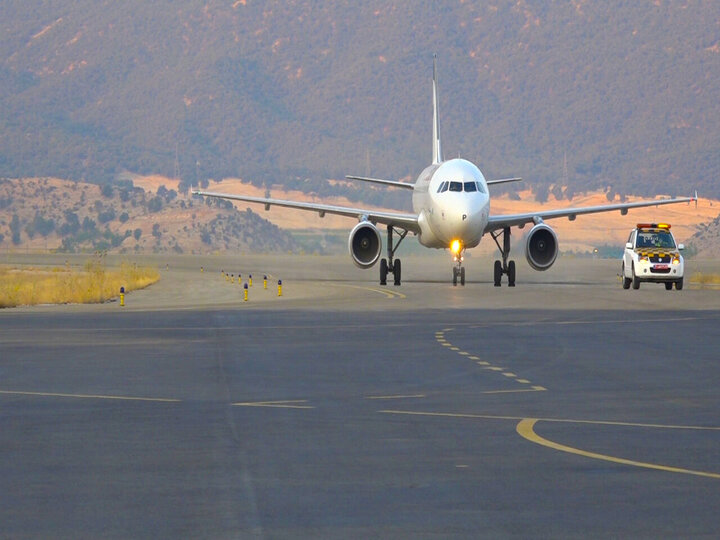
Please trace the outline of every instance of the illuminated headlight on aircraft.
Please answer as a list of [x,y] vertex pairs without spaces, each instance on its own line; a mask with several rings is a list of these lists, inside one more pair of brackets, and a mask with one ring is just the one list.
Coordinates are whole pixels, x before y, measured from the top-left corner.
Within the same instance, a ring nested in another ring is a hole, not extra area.
[[458,240],[453,240],[450,245],[451,252],[455,255],[457,255],[460,253],[462,246],[461,242]]

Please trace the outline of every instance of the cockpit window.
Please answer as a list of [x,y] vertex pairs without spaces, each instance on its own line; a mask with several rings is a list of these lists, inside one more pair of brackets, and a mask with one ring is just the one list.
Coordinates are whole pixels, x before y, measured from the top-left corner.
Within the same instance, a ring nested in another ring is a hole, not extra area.
[[463,184],[460,182],[450,182],[449,190],[452,192],[462,192],[463,190]]
[[478,190],[477,187],[477,183],[473,181],[469,182],[465,182],[464,185],[464,191],[467,192],[474,192]]
[[447,191],[449,182],[447,181],[445,181],[441,183],[437,191],[437,193],[441,193],[442,192]]

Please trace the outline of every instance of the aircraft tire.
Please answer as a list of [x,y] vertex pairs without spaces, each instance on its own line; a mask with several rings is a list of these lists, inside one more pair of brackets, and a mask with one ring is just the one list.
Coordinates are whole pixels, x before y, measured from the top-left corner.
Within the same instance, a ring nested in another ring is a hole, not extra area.
[[453,286],[457,286],[458,276],[458,271],[457,267],[453,267],[452,272],[453,270],[453,277],[452,282]]
[[387,279],[388,269],[387,260],[383,257],[380,262],[380,285],[386,285],[387,283]]
[[516,269],[515,261],[511,260],[508,264],[508,286],[511,287],[515,287]]
[[496,287],[500,287],[501,285],[502,273],[502,265],[500,261],[496,260],[494,264],[494,286]]
[[396,286],[400,286],[401,284],[401,263],[400,259],[396,259],[393,265],[394,285]]
[[465,286],[465,267],[461,267],[459,270],[460,276],[460,282],[461,286]]

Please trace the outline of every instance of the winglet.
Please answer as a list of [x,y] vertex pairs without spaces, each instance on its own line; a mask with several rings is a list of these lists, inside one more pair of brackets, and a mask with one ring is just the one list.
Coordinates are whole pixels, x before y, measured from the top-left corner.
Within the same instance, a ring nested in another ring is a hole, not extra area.
[[443,162],[439,129],[438,91],[437,84],[437,70],[436,65],[437,55],[435,54],[433,58],[433,164],[437,164]]

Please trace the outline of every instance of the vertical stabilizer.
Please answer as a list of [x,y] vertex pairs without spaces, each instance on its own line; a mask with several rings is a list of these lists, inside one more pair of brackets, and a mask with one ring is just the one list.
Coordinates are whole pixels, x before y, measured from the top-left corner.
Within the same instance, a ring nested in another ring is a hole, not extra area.
[[439,129],[438,91],[437,84],[437,74],[436,63],[437,55],[434,55],[433,62],[433,164],[437,164],[443,162]]

